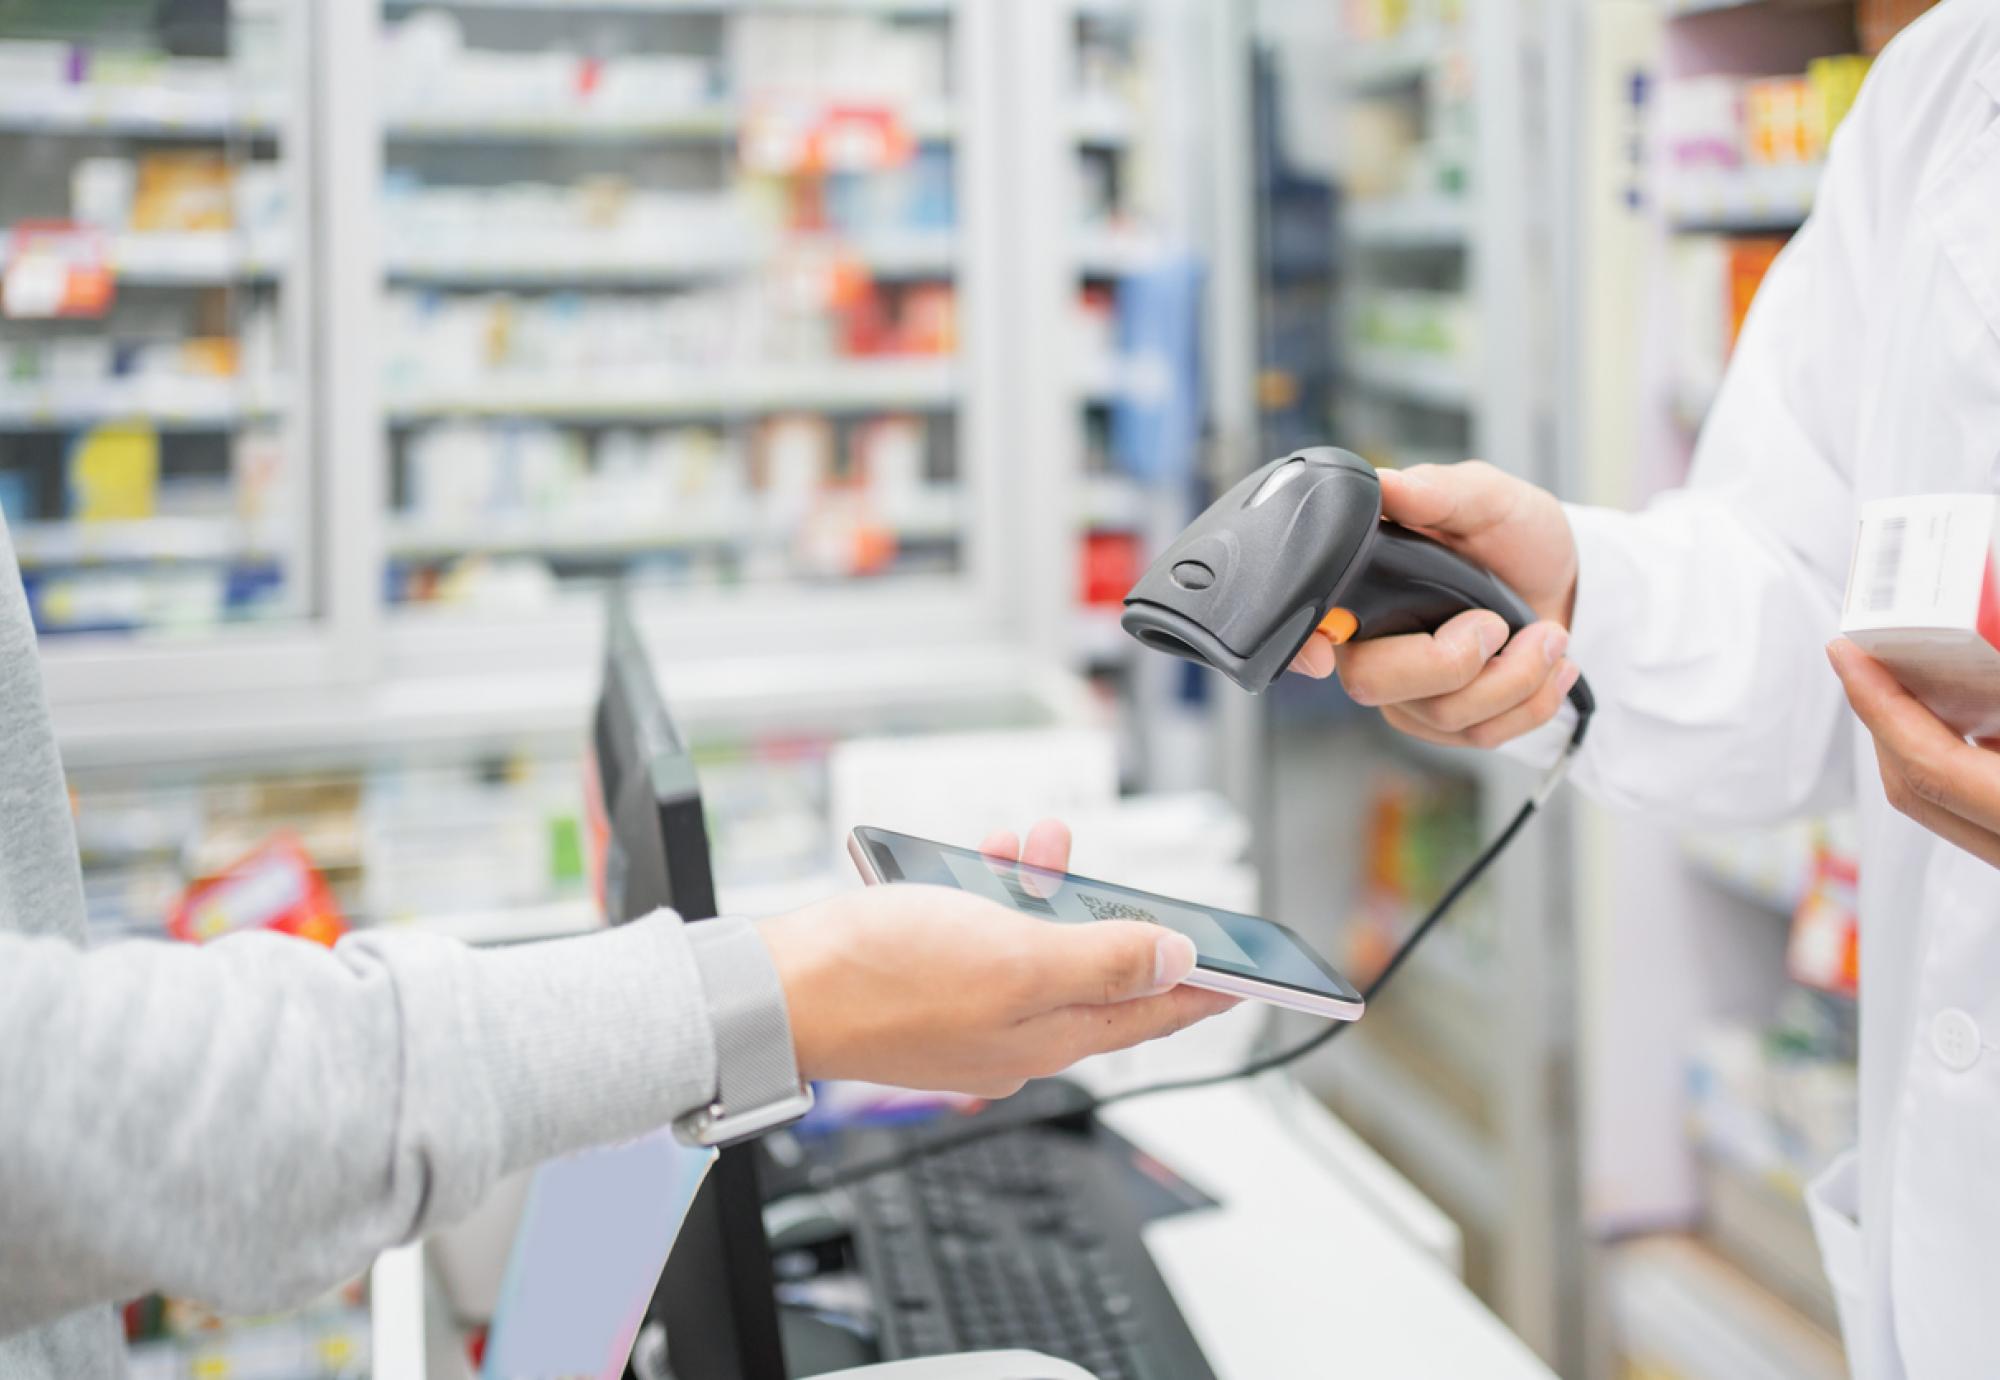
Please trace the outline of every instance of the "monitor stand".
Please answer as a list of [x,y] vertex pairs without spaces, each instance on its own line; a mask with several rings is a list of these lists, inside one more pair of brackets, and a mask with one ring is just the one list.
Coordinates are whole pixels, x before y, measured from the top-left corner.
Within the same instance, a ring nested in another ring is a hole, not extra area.
[[[775,1302],[771,1255],[763,1224],[756,1149],[753,1143],[723,1150],[692,1204],[661,1275],[649,1313],[648,1333],[663,1326],[671,1380],[789,1380]],[[651,1380],[636,1363],[629,1373],[639,1380]]]

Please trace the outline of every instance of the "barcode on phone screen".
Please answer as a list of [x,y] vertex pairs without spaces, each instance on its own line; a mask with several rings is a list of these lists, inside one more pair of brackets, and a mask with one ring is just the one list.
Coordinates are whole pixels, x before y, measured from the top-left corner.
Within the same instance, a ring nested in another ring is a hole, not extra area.
[[1877,530],[1864,596],[1863,612],[1878,613],[1891,608],[1895,602],[1904,560],[1907,515],[1899,515],[1883,519]]
[[1035,895],[1024,883],[1019,873],[1011,869],[998,873],[1002,882],[1018,909],[1052,919],[1058,918],[1055,910],[1045,898]]

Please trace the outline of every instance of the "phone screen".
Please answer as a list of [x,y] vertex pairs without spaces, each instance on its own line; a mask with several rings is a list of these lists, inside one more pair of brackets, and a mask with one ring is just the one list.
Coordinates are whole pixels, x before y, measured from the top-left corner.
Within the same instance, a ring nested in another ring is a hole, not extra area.
[[1357,1004],[1362,1000],[1349,983],[1317,956],[1289,929],[1262,918],[1200,906],[1121,886],[989,857],[973,851],[876,828],[855,831],[883,880],[948,886],[977,893],[1024,914],[1059,923],[1086,923],[1105,920],[1134,920],[1163,925],[1188,936],[1195,944],[1199,967]]

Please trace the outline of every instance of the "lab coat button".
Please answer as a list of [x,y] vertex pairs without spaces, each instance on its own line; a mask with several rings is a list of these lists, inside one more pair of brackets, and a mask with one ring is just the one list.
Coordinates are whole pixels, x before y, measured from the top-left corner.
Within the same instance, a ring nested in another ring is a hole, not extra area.
[[1979,1028],[1971,1016],[1961,1009],[1953,1008],[1941,1012],[1934,1018],[1931,1030],[1931,1042],[1936,1058],[1948,1069],[1961,1072],[1971,1068],[1980,1058],[1982,1051],[1982,1037]]

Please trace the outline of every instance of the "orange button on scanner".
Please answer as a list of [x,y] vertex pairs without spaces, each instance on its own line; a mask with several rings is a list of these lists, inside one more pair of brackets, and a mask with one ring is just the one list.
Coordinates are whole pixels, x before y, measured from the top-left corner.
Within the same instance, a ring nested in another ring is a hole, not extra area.
[[1335,607],[1328,612],[1318,626],[1317,631],[1335,645],[1343,645],[1351,639],[1358,629],[1358,620],[1355,614],[1345,608]]

